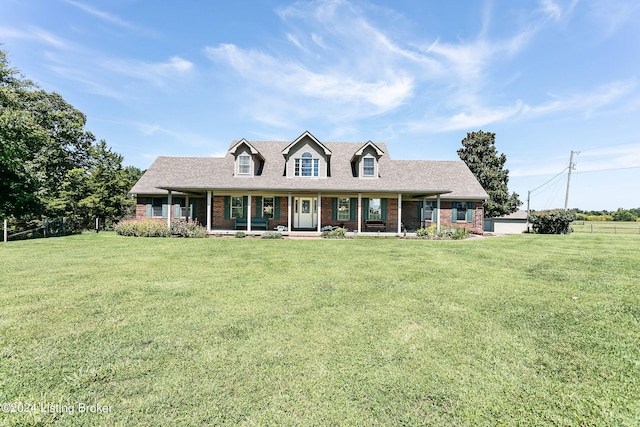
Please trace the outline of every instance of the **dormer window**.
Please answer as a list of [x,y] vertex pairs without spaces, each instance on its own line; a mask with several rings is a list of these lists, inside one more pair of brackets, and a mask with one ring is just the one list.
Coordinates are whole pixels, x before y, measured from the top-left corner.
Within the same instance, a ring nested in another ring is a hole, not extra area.
[[363,176],[366,177],[371,177],[375,176],[375,159],[371,157],[365,157],[363,160]]
[[294,172],[295,176],[300,177],[319,177],[319,159],[314,159],[308,151],[302,154],[301,158],[295,158],[295,168]]
[[238,174],[241,175],[248,175],[250,174],[251,164],[251,159],[249,155],[241,155],[239,156],[238,157]]

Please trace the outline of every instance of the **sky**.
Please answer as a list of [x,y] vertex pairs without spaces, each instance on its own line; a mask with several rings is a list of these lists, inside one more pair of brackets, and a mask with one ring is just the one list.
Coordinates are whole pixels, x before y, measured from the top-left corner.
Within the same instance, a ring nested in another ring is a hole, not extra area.
[[506,154],[510,190],[519,194],[525,210],[529,196],[531,210],[565,207],[570,153],[575,152],[567,207],[588,210],[611,210],[640,207],[640,4],[637,0],[497,0],[493,1],[353,0],[284,1],[280,0],[197,1],[135,0],[2,0],[0,7],[0,48],[8,53],[10,64],[45,90],[54,91],[87,116],[86,128],[124,157],[124,164],[146,169],[157,156],[223,156],[234,139],[292,141],[307,130],[322,142],[385,142],[392,159],[458,160],[457,151],[468,132],[482,131],[495,133],[497,152]]

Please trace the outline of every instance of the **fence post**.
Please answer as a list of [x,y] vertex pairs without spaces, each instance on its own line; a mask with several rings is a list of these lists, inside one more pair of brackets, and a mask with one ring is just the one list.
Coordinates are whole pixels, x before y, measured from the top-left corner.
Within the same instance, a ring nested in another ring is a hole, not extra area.
[[4,219],[3,224],[3,225],[4,243],[8,242],[8,233],[7,226],[8,228],[8,223],[7,219]]

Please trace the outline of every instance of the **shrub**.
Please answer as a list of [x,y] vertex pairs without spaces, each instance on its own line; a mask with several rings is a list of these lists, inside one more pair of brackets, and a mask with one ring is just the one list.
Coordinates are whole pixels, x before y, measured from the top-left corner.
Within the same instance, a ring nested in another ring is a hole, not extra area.
[[198,222],[194,220],[189,219],[187,220],[178,220],[172,221],[171,226],[171,235],[189,238],[200,238],[207,237],[208,234],[206,228],[202,227]]
[[324,232],[322,236],[323,238],[334,239],[346,239],[347,237],[346,232],[348,231],[344,228],[340,227],[337,228],[332,230],[325,233]]
[[246,233],[242,231],[237,231],[235,234],[235,238],[244,238],[246,235]]
[[282,239],[283,237],[281,233],[277,232],[268,231],[264,233],[261,235],[262,239]]
[[441,228],[438,232],[436,224],[428,227],[416,230],[416,236],[419,238],[434,240],[449,240],[447,239],[456,240],[463,239],[467,238],[469,234],[469,230],[467,228],[461,227]]
[[573,231],[569,224],[576,219],[576,215],[574,211],[566,210],[556,209],[554,210],[550,210],[534,212],[530,213],[528,219],[531,224],[534,232],[540,234],[567,234]]
[[132,219],[121,221],[113,227],[115,232],[120,235],[126,236],[143,237],[168,237],[173,235],[183,237],[207,237],[207,230],[195,221],[180,221],[178,220],[172,221],[170,228],[168,228],[165,222],[152,219]]

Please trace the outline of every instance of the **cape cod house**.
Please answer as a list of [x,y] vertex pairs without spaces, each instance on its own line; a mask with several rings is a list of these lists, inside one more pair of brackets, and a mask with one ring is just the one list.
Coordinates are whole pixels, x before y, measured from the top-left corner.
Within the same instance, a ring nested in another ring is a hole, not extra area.
[[299,231],[320,233],[329,227],[342,226],[352,231],[401,233],[424,226],[459,225],[482,234],[483,226],[483,203],[488,195],[463,161],[391,160],[385,143],[322,142],[307,131],[291,142],[234,140],[224,157],[158,157],[131,190],[137,201],[136,218],[157,218],[169,222],[174,219],[189,218],[197,220],[213,233],[243,230],[250,232],[261,230]]

